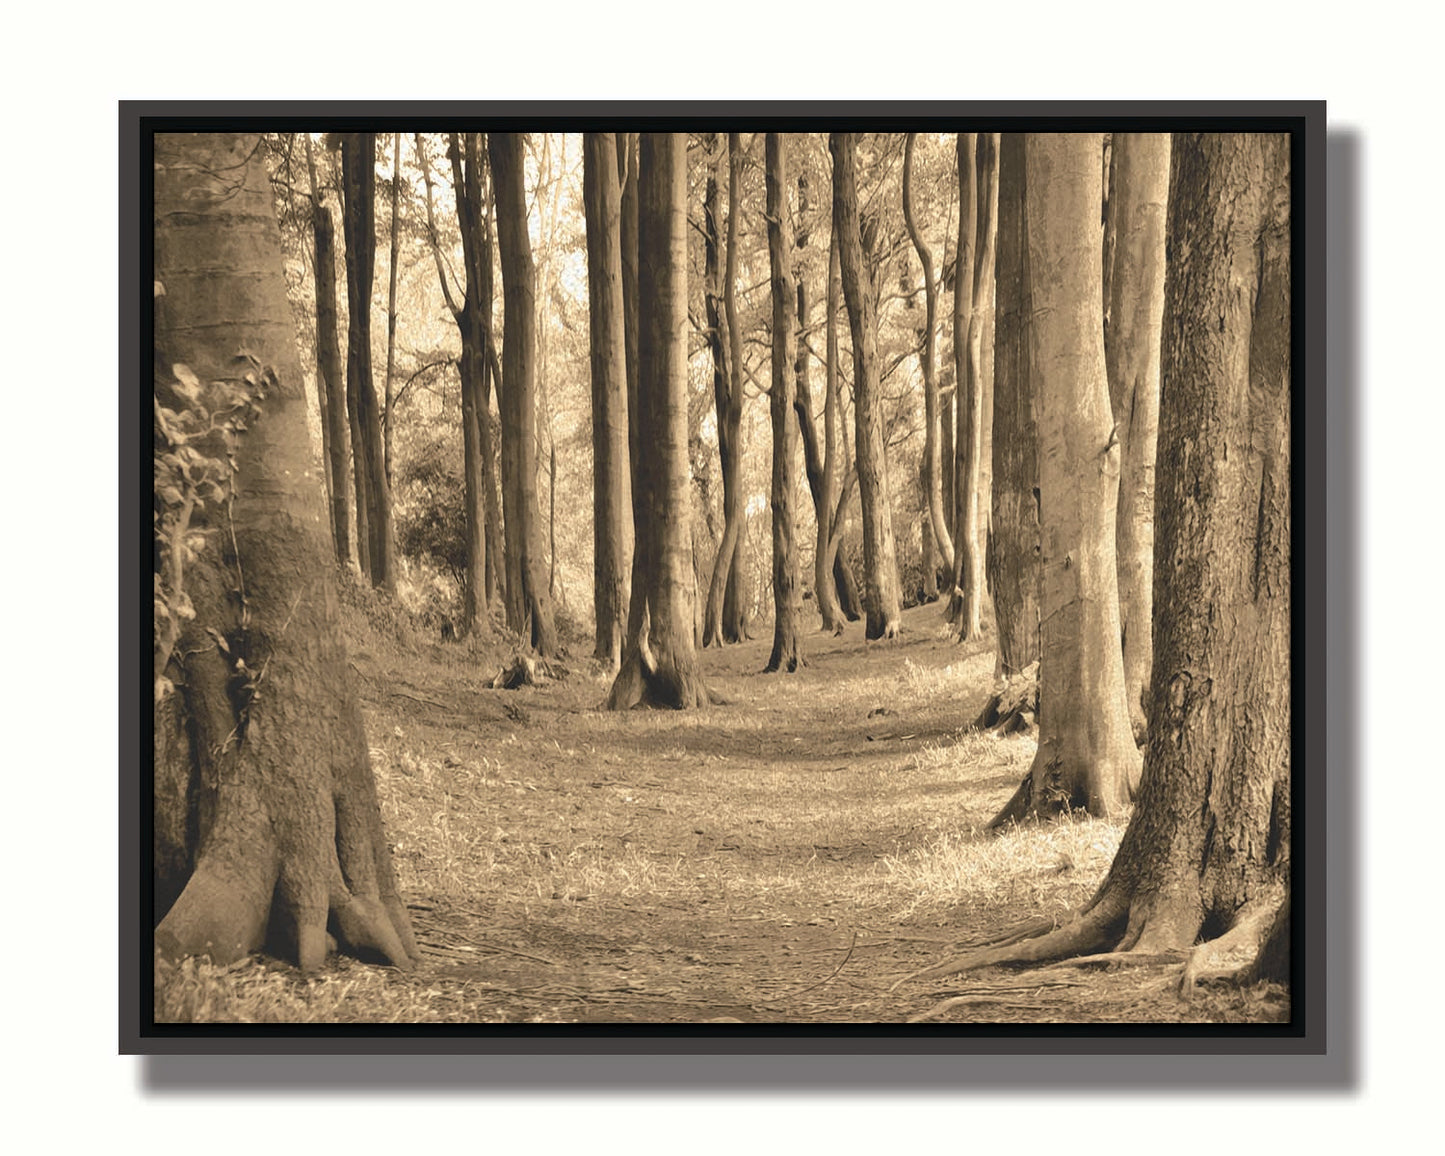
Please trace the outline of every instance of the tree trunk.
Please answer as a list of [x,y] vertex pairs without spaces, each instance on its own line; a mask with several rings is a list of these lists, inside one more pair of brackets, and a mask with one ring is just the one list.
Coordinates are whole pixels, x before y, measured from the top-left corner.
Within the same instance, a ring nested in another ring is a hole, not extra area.
[[1290,911],[1291,814],[1290,721],[1290,393],[1291,359],[1290,140],[1271,134],[1173,135],[1161,376],[1170,385],[1162,392],[1156,498],[1154,656],[1149,695],[1150,736],[1137,805],[1108,875],[1089,905],[1064,927],[1021,944],[978,952],[917,973],[931,978],[1004,962],[1029,962],[1111,950],[1187,956],[1181,987],[1186,997],[1198,980],[1287,978]]
[[[824,633],[840,635],[846,620],[855,620],[861,616],[856,600],[856,585],[846,561],[837,550],[840,529],[837,511],[841,450],[839,441],[837,316],[840,300],[836,246],[830,231],[830,256],[827,293],[824,418],[824,439],[819,447],[813,406],[805,370],[800,370],[795,407],[804,452],[805,472],[815,510],[816,538],[813,581]],[[806,365],[807,351],[800,340],[799,365]],[[799,281],[800,311],[806,299],[801,277]],[[807,328],[800,313],[799,332]],[[853,602],[846,601],[851,591]]]
[[925,320],[919,354],[924,386],[925,408],[925,436],[921,467],[925,511],[931,532],[923,537],[926,545],[924,553],[925,591],[938,596],[933,550],[949,573],[955,569],[954,545],[948,526],[942,499],[942,477],[939,388],[935,364],[935,337],[937,310],[937,291],[932,254],[917,225],[913,211],[912,180],[915,133],[906,133],[902,191],[902,201],[905,226],[921,263],[925,294]]
[[[995,264],[998,209],[998,151],[1000,134],[978,134],[975,163],[968,166],[976,177],[977,193],[968,198],[976,202],[972,268],[971,300],[967,312],[961,312],[955,294],[955,335],[961,320],[965,323],[966,340],[961,350],[955,339],[956,373],[963,386],[960,428],[962,482],[958,502],[962,558],[955,572],[955,586],[961,591],[958,621],[960,641],[972,641],[982,635],[982,605],[986,582],[985,568],[986,528],[983,513],[991,499],[984,472],[985,420],[993,388],[991,338],[995,301]],[[960,181],[965,169],[960,161]]]
[[[351,290],[353,258],[351,253],[350,212],[348,206],[352,193],[348,186],[344,163],[339,162],[341,171],[339,189],[345,251],[344,259],[347,276],[348,304],[348,324],[346,374],[346,407],[352,466],[352,492],[355,504],[355,544],[358,566],[363,577],[370,581],[372,573],[370,550],[371,541],[367,457],[367,440],[364,436],[361,416],[362,406],[358,384],[357,369],[352,352],[352,313]],[[344,134],[337,134],[331,138],[336,141],[336,150],[341,153]]]
[[232,503],[202,510],[215,531],[201,558],[192,561],[186,585],[195,610],[168,669],[176,689],[157,703],[156,798],[158,949],[167,956],[206,955],[222,965],[266,945],[312,970],[324,963],[328,924],[351,950],[375,953],[396,966],[411,967],[420,957],[395,883],[359,708],[342,647],[320,489],[312,479],[305,402],[270,185],[253,135],[164,134],[155,139],[155,275],[167,291],[157,302],[157,401],[170,384],[169,365],[187,365],[201,381],[265,382],[247,431],[236,436]]
[[805,663],[801,641],[801,595],[794,520],[795,496],[795,430],[792,413],[796,394],[796,294],[791,265],[792,237],[783,233],[788,211],[786,161],[781,133],[767,133],[765,143],[766,196],[772,299],[770,412],[772,429],[772,469],[770,495],[772,511],[772,579],[774,602],[774,640],[766,671],[795,671]]
[[1024,160],[1024,134],[1003,134],[1000,143],[1000,188],[997,265],[997,333],[992,426],[993,522],[986,553],[998,637],[998,674],[1011,679],[1039,660],[1040,549],[1037,438],[1033,398],[1035,385],[1030,333],[1034,314],[1027,235],[1026,175]]
[[620,192],[620,219],[622,283],[626,361],[629,438],[628,458],[631,482],[634,532],[624,664],[629,652],[638,652],[638,662],[631,670],[636,684],[620,691],[615,682],[609,700],[616,698],[635,704],[642,690],[641,670],[654,668],[650,644],[651,618],[649,586],[652,569],[651,515],[643,503],[648,445],[646,441],[647,422],[640,408],[638,373],[638,134],[616,133]]
[[536,347],[535,279],[528,233],[522,138],[516,133],[491,133],[487,142],[497,201],[498,238],[503,280],[504,310],[502,417],[502,466],[507,572],[506,608],[509,628],[523,635],[539,654],[546,658],[557,654],[558,644],[542,562],[540,505],[537,492],[535,351]]
[[1150,678],[1154,517],[1153,492],[1159,413],[1159,371],[1165,271],[1165,216],[1168,191],[1170,142],[1168,134],[1114,134],[1110,216],[1115,236],[1105,345],[1113,410],[1122,460],[1116,531],[1120,615],[1127,702],[1135,738],[1142,743],[1146,730],[1143,702]]
[[834,221],[838,233],[841,277],[848,310],[853,346],[856,443],[855,448],[862,517],[865,576],[866,638],[894,638],[899,631],[900,607],[896,558],[889,500],[888,468],[882,428],[881,397],[876,347],[876,320],[873,290],[866,268],[860,229],[855,170],[856,134],[832,133],[829,146],[833,155]]
[[[830,495],[838,494],[837,504],[829,510],[830,529],[826,551],[840,608],[847,621],[857,621],[863,616],[863,609],[858,587],[850,565],[840,550],[848,495],[856,475],[848,461],[846,428],[842,412],[837,321],[841,307],[842,289],[836,225],[830,223],[830,256],[827,298],[826,346],[825,437],[824,492]],[[842,633],[841,621],[833,633]],[[840,471],[848,480],[839,482]]]
[[[486,601],[489,606],[504,597],[506,567],[502,501],[500,494],[500,469],[498,445],[501,439],[500,406],[504,384],[496,348],[496,327],[494,317],[494,275],[492,222],[495,182],[489,180],[481,230],[482,249],[479,258],[480,312],[485,335],[486,371],[483,377],[479,412],[480,442],[486,525]],[[482,134],[478,134],[478,164],[485,154]],[[492,395],[494,386],[499,410],[493,413]]]
[[740,134],[731,132],[728,136],[729,206],[726,256],[722,290],[724,323],[727,340],[727,375],[714,378],[720,460],[724,494],[724,529],[714,567],[704,619],[704,645],[743,641],[746,636],[746,623],[739,590],[745,551],[745,506],[741,480],[743,375],[741,330],[737,316],[736,293],[742,161]]
[[394,137],[393,176],[391,192],[389,283],[387,310],[387,349],[384,388],[385,409],[384,414],[384,470],[387,489],[390,494],[393,477],[393,388],[395,357],[395,338],[397,318],[396,294],[399,253],[399,205],[401,132],[396,132]]
[[342,145],[343,173],[346,190],[344,221],[346,237],[349,315],[347,372],[349,396],[354,392],[356,419],[362,452],[357,456],[366,492],[367,557],[371,582],[389,592],[395,591],[396,565],[390,496],[384,468],[384,444],[372,373],[370,316],[375,254],[374,204],[375,182],[375,133],[343,134]]
[[316,181],[310,138],[307,133],[307,152],[311,189],[311,214],[313,230],[316,285],[316,351],[318,379],[324,391],[325,404],[322,415],[329,483],[331,528],[336,559],[342,567],[349,565],[351,554],[351,533],[348,498],[347,462],[351,453],[347,425],[346,387],[340,355],[336,287],[334,223],[329,208],[322,203]]
[[625,318],[622,283],[621,194],[618,182],[615,135],[606,133],[586,133],[583,141],[584,197],[587,226],[593,453],[594,457],[594,597],[596,628],[596,657],[619,668],[627,625],[628,585],[633,539],[631,481],[629,466]]
[[629,621],[629,648],[607,699],[610,710],[642,705],[680,709],[704,705],[710,697],[696,669],[687,432],[686,135],[679,133],[640,133],[638,180],[638,402],[636,413],[642,462],[633,496],[639,539],[646,535],[646,599],[651,621],[650,635]]
[[[968,342],[977,259],[977,134],[957,133],[956,156],[959,198],[957,254],[954,272],[953,333],[954,374],[956,383],[954,490],[953,526],[956,548],[947,620],[964,634],[968,629],[970,597],[964,586],[975,575],[978,549],[976,513],[978,498],[977,472],[981,457],[981,419],[973,404],[982,400],[970,395]],[[972,601],[979,602],[975,588]]]
[[1094,816],[1114,815],[1124,806],[1141,764],[1128,719],[1119,636],[1117,577],[1114,542],[1120,456],[1109,404],[1103,345],[1099,208],[1102,191],[1098,133],[1029,134],[1026,143],[1029,254],[1034,317],[1031,336],[1038,417],[1042,527],[1042,655],[1040,671],[1040,730],[1038,751],[1025,784],[992,824],[1084,806]]

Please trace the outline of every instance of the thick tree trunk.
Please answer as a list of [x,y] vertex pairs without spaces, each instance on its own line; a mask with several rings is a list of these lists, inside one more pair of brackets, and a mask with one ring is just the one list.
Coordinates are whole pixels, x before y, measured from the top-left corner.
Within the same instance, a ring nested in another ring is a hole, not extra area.
[[938,288],[936,283],[932,254],[917,225],[913,209],[912,174],[916,132],[906,135],[902,190],[903,213],[907,231],[920,261],[925,291],[925,318],[919,353],[925,396],[925,436],[921,467],[925,511],[931,533],[924,536],[924,588],[937,598],[937,587],[933,549],[949,573],[954,570],[954,547],[942,499],[942,477],[939,387],[935,364],[935,340]]
[[629,648],[607,699],[610,710],[643,705],[679,709],[705,705],[710,697],[697,671],[693,632],[694,620],[687,414],[686,134],[646,133],[640,135],[638,178],[638,404],[635,411],[643,461],[633,493],[639,539],[646,535],[646,602],[651,622],[650,635],[629,621]]
[[[335,231],[330,209],[322,203],[311,168],[312,199],[311,206],[316,284],[316,350],[318,379],[324,393],[323,428],[326,435],[324,448],[329,481],[331,530],[337,562],[344,567],[349,565],[351,554],[351,532],[348,495],[347,463],[351,454],[347,423],[346,386],[340,357],[335,258]],[[307,145],[308,163],[312,160],[309,135]]]
[[1168,134],[1115,134],[1109,215],[1115,236],[1105,345],[1112,405],[1122,458],[1116,534],[1120,613],[1127,704],[1136,740],[1143,741],[1147,725],[1142,705],[1150,678],[1154,516],[1153,505],[1154,475],[1159,414],[1160,350],[1165,271],[1165,214],[1168,191],[1170,142]]
[[594,484],[594,601],[596,625],[596,656],[615,669],[620,665],[625,635],[633,535],[628,428],[625,320],[622,283],[621,194],[618,182],[615,135],[604,133],[586,133],[583,141],[584,195],[587,231]]
[[266,944],[312,970],[324,962],[328,924],[348,946],[407,968],[420,958],[394,878],[359,708],[341,643],[320,489],[312,478],[302,382],[269,181],[252,136],[167,133],[155,139],[155,277],[166,289],[157,302],[158,402],[171,381],[170,366],[184,364],[204,382],[249,380],[267,385],[247,432],[237,436],[233,500],[223,520],[219,503],[203,512],[216,520],[210,546],[191,567],[187,587],[196,611],[169,666],[175,689],[157,708],[157,850],[158,950],[171,957],[202,954],[226,964]]
[[1028,962],[1113,950],[1185,958],[1181,989],[1186,997],[1198,980],[1287,979],[1290,911],[1291,818],[1290,579],[1290,140],[1271,134],[1173,135],[1162,361],[1163,376],[1156,497],[1154,661],[1149,694],[1150,737],[1137,804],[1108,876],[1088,906],[1063,928],[1016,945],[978,952],[917,973],[931,978],[1004,962]]
[[971,303],[962,318],[955,296],[955,334],[961,321],[965,321],[966,341],[962,350],[955,344],[956,373],[964,384],[962,396],[966,410],[960,410],[962,478],[958,509],[963,542],[954,584],[961,591],[958,623],[960,640],[971,641],[982,635],[982,604],[986,586],[985,557],[987,534],[985,512],[991,496],[984,467],[985,419],[991,408],[992,382],[992,331],[995,303],[995,273],[998,206],[998,151],[1000,134],[978,134],[975,164],[970,166],[977,180],[975,240],[973,246]]
[[993,517],[986,555],[997,626],[999,675],[1011,679],[1039,660],[1040,537],[1036,423],[1034,417],[1034,377],[1030,335],[1034,314],[1028,246],[1024,134],[1003,134],[1000,143],[999,215],[996,275],[997,297],[997,333],[992,424]]
[[862,516],[865,575],[866,638],[895,638],[899,630],[900,608],[897,566],[889,498],[888,466],[883,436],[873,288],[866,268],[860,229],[855,170],[856,134],[832,133],[829,146],[833,155],[834,219],[838,234],[841,277],[848,310],[853,346],[856,442],[855,449]]
[[390,496],[384,466],[384,443],[373,378],[371,348],[371,306],[375,251],[374,205],[375,187],[375,133],[344,134],[342,142],[343,175],[346,188],[345,221],[349,313],[347,370],[349,395],[354,392],[356,419],[362,451],[357,457],[364,466],[369,573],[373,585],[391,592],[395,590],[396,564]]
[[774,602],[774,641],[766,670],[794,672],[805,663],[801,641],[801,595],[794,519],[796,466],[794,449],[796,437],[792,414],[796,390],[796,295],[791,266],[792,237],[783,232],[788,213],[786,161],[781,133],[767,133],[765,144],[765,178],[772,299],[770,412],[772,429],[771,521],[772,525],[772,578]]
[[509,627],[523,635],[542,657],[556,655],[558,646],[550,598],[542,566],[541,519],[537,485],[535,348],[536,344],[535,280],[528,229],[522,138],[516,133],[491,133],[488,145],[497,203],[498,238],[503,280],[504,310],[502,417],[502,466],[507,572],[506,608]]
[[993,824],[1082,806],[1095,816],[1115,815],[1124,805],[1141,765],[1128,720],[1120,646],[1114,536],[1120,456],[1110,408],[1103,345],[1099,208],[1102,191],[1098,134],[1029,134],[1026,144],[1028,191],[1028,238],[1034,318],[1031,334],[1038,418],[1042,528],[1042,655],[1040,673],[1041,720],[1038,751],[1026,783]]

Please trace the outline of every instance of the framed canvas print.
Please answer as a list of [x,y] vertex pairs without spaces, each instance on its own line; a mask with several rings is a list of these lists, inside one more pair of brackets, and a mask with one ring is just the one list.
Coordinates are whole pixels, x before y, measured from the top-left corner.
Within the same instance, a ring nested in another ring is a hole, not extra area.
[[1299,580],[1323,559],[1324,104],[124,104],[121,105],[124,435],[136,488],[124,534],[139,667],[123,680],[122,1050],[138,1052],[1086,1052],[1317,1055],[1326,1050],[1323,584]]

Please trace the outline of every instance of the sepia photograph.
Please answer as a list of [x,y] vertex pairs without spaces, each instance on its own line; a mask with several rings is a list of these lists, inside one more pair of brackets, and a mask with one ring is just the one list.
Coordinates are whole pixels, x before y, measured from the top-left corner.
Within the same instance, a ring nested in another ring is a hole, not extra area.
[[1139,103],[1037,112],[703,106],[670,114],[584,105],[460,114],[371,106],[306,117],[235,105],[225,116],[122,109],[122,231],[135,210],[136,373],[152,373],[153,411],[132,417],[152,478],[151,721],[122,780],[122,1016],[133,1050],[257,1031],[466,1033],[480,1040],[694,1036],[694,1043],[876,1032],[920,1039],[1206,1037],[1288,1049],[1319,1028],[1324,904],[1322,862],[1324,767],[1302,759],[1307,731],[1321,729],[1320,653],[1292,584],[1305,567],[1306,502],[1321,500],[1322,314],[1323,102],[1176,108]]

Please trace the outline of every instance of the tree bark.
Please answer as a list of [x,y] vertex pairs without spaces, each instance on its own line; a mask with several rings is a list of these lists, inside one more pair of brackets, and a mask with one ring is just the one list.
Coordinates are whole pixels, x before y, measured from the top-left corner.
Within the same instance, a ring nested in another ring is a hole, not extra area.
[[349,396],[354,392],[357,431],[360,437],[359,467],[364,470],[369,573],[373,585],[395,593],[396,564],[390,496],[384,466],[384,443],[373,378],[371,348],[371,306],[375,251],[374,203],[375,187],[375,133],[343,134],[342,143],[343,174],[346,190],[344,221],[346,237],[349,317],[347,371]]
[[393,440],[393,386],[395,363],[395,338],[397,319],[396,295],[399,254],[399,205],[401,132],[396,132],[394,138],[393,175],[391,194],[389,282],[387,310],[387,348],[384,384],[384,471],[388,494],[392,486]]
[[1105,342],[1111,399],[1122,460],[1116,531],[1121,631],[1127,703],[1135,739],[1142,742],[1147,731],[1143,703],[1149,682],[1151,663],[1152,579],[1154,526],[1153,489],[1159,414],[1159,372],[1165,272],[1165,217],[1169,180],[1169,134],[1114,134],[1111,152],[1113,160],[1109,213],[1115,237]]
[[1186,997],[1199,980],[1287,979],[1289,970],[1291,831],[1290,698],[1290,403],[1291,355],[1290,142],[1288,136],[1265,134],[1174,134],[1172,145],[1162,360],[1162,391],[1156,497],[1154,655],[1149,698],[1150,736],[1138,801],[1108,876],[1090,903],[1062,928],[1012,946],[974,953],[917,973],[920,979],[1006,962],[1030,962],[1111,950],[1185,957],[1181,988]]
[[862,515],[865,577],[866,638],[872,639],[897,637],[901,612],[893,529],[889,501],[888,467],[883,437],[880,388],[876,346],[876,319],[873,288],[866,268],[860,228],[855,169],[856,134],[834,133],[829,136],[833,158],[834,220],[838,234],[841,278],[847,305],[853,344],[856,443],[855,450]]
[[539,654],[549,658],[559,651],[551,602],[542,568],[541,519],[537,488],[536,433],[536,319],[535,280],[528,229],[522,138],[516,133],[491,133],[487,139],[495,189],[504,301],[502,420],[502,466],[507,572],[506,600],[508,627],[524,636]]
[[687,410],[686,134],[642,133],[639,142],[638,189],[638,404],[635,409],[642,460],[633,496],[639,541],[646,536],[646,605],[651,625],[650,633],[629,620],[629,648],[606,700],[609,709],[627,709],[639,705],[680,709],[704,705],[710,698],[695,665]]
[[727,153],[729,175],[727,245],[722,291],[724,324],[727,347],[727,375],[714,377],[720,461],[724,493],[724,529],[714,566],[704,618],[704,646],[745,640],[746,624],[740,592],[745,545],[745,508],[741,476],[743,379],[741,330],[737,315],[736,294],[742,163],[743,157],[739,133],[729,133]]
[[[820,448],[814,411],[805,371],[800,372],[795,406],[804,454],[805,472],[815,510],[816,533],[814,585],[824,632],[837,636],[843,631],[845,621],[862,617],[856,594],[856,582],[845,558],[837,551],[841,527],[837,511],[842,457],[838,392],[838,351],[836,318],[841,298],[836,248],[830,226],[830,253],[827,292],[824,417],[824,437]],[[807,349],[800,340],[799,364],[806,363]],[[800,277],[799,303],[806,301]],[[800,313],[799,332],[807,327]]]
[[157,703],[156,838],[157,949],[167,956],[206,955],[223,965],[265,945],[311,971],[324,963],[328,920],[348,947],[408,968],[420,958],[404,905],[398,895],[356,696],[341,642],[321,492],[312,475],[305,401],[270,185],[254,136],[227,134],[162,134],[155,139],[155,275],[167,292],[156,303],[157,401],[169,384],[171,365],[185,364],[204,382],[249,380],[267,385],[247,432],[237,435],[233,501],[199,512],[215,531],[203,556],[190,565],[187,588],[196,611],[169,665],[175,691]]
[[629,462],[625,317],[622,282],[621,194],[618,182],[615,135],[606,133],[586,133],[583,142],[584,196],[587,231],[594,487],[594,558],[595,656],[616,670],[620,665],[627,624],[629,574],[633,540],[631,479]]
[[801,595],[794,520],[795,496],[795,430],[792,413],[796,394],[796,292],[791,265],[792,235],[783,232],[788,216],[786,162],[782,134],[767,133],[765,143],[765,179],[772,300],[770,413],[772,429],[772,469],[770,495],[772,511],[772,577],[774,604],[774,640],[766,672],[793,672],[805,664],[801,640]]
[[[972,641],[982,635],[982,605],[986,584],[985,564],[986,528],[983,513],[991,499],[984,472],[985,422],[993,389],[991,339],[995,301],[995,274],[998,207],[998,154],[1000,134],[978,134],[974,164],[968,165],[978,190],[967,199],[975,201],[971,299],[967,311],[961,311],[955,293],[955,372],[964,389],[959,417],[961,480],[958,497],[961,555],[955,574],[955,588],[961,590],[958,623],[960,641]],[[957,335],[962,321],[967,338],[960,350]],[[964,163],[960,157],[960,181],[964,180]],[[960,228],[965,224],[961,209]]]
[[932,555],[934,550],[947,571],[953,573],[955,566],[954,545],[943,506],[939,388],[935,364],[935,340],[937,309],[937,289],[932,254],[918,227],[913,210],[912,175],[916,133],[906,133],[902,190],[902,201],[905,226],[921,264],[925,293],[925,319],[919,354],[925,396],[925,436],[921,467],[925,511],[932,535],[926,535],[924,556],[925,590],[937,595],[936,573]]
[[1040,536],[1036,422],[1034,418],[1034,374],[1030,335],[1034,314],[1028,246],[1024,134],[1003,134],[1000,143],[1000,189],[997,263],[997,334],[992,425],[993,523],[986,553],[997,628],[999,676],[1013,679],[1039,659]]
[[351,532],[348,493],[347,464],[351,453],[347,424],[346,388],[340,355],[336,282],[334,223],[329,208],[323,204],[318,189],[310,139],[307,133],[306,142],[310,186],[316,284],[317,371],[325,402],[322,415],[330,499],[330,517],[336,561],[343,567],[349,565],[351,554]]
[[1117,578],[1114,536],[1120,456],[1109,404],[1103,345],[1099,208],[1102,192],[1098,133],[1029,134],[1026,143],[1029,250],[1033,320],[1031,336],[1038,416],[1042,533],[1042,642],[1039,746],[1027,780],[992,825],[1083,806],[1094,816],[1114,815],[1124,806],[1141,764],[1128,719],[1119,636]]

